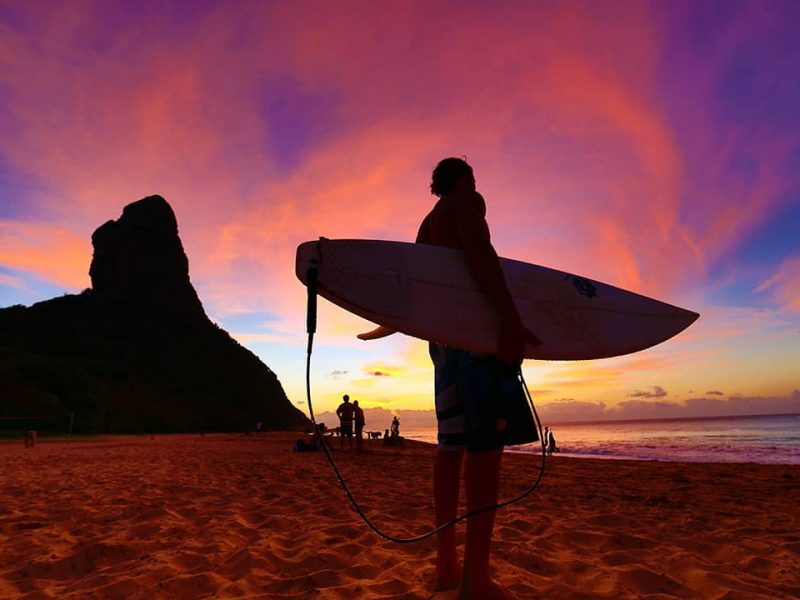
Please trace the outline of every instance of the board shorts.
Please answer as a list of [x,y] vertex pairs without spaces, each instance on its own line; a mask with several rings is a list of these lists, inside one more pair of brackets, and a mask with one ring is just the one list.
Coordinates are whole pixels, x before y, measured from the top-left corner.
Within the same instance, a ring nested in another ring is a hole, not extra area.
[[352,421],[340,421],[340,436],[353,436],[353,426]]
[[[539,437],[517,369],[489,354],[481,354],[429,342],[429,350],[435,369],[435,406],[437,418],[439,448],[446,450],[484,451],[536,441]],[[505,428],[498,424],[499,418],[505,422]]]

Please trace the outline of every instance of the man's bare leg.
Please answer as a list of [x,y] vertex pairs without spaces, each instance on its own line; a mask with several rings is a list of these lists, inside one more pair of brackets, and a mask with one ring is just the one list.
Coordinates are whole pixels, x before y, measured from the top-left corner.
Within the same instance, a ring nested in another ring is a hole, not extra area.
[[[489,558],[490,554],[492,534],[496,510],[491,510],[467,519],[467,534],[464,561],[464,566],[459,599],[506,600],[515,598],[510,592],[491,579]],[[502,455],[501,449],[478,452],[468,452],[465,465],[465,485],[468,512],[498,503],[500,466]]]
[[[436,525],[437,527],[455,518],[458,505],[461,467],[464,450],[446,450],[438,449],[434,469],[434,492]],[[457,588],[461,579],[461,567],[457,554],[456,547],[455,526],[451,526],[437,534],[437,564],[435,590],[439,591]]]

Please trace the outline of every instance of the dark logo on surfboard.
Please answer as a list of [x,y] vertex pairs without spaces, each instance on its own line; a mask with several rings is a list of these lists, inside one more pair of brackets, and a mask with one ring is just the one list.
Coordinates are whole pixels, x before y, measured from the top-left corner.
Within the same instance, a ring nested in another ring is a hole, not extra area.
[[589,298],[594,298],[597,294],[597,289],[593,283],[589,280],[584,278],[573,275],[568,275],[564,278],[571,281],[579,293]]

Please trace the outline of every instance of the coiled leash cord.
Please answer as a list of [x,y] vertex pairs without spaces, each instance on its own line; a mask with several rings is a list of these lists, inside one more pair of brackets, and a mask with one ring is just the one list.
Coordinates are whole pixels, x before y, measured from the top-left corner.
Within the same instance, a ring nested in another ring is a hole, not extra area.
[[470,517],[489,511],[504,507],[520,501],[533,492],[538,486],[544,475],[546,456],[546,440],[544,440],[541,423],[520,367],[519,375],[535,420],[541,443],[542,457],[539,473],[530,487],[517,497],[466,513],[423,534],[414,537],[404,538],[393,536],[385,533],[372,523],[362,510],[354,498],[333,459],[314,415],[311,397],[310,368],[314,335],[316,330],[318,269],[313,259],[312,264],[307,273],[307,288],[308,292],[307,313],[307,329],[308,337],[306,371],[306,389],[309,414],[324,451],[337,479],[354,509],[372,531],[380,537],[388,541],[399,543],[410,543],[422,541]]

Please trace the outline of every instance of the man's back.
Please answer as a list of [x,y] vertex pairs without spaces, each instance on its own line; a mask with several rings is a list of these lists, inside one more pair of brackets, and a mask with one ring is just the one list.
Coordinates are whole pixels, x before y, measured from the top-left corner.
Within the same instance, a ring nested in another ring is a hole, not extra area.
[[351,403],[344,402],[337,408],[336,413],[342,421],[352,421],[354,413],[354,407]]
[[485,204],[483,198],[476,192],[467,192],[441,197],[423,221],[419,229],[416,241],[419,243],[465,249],[471,246],[490,243],[489,230],[485,223]]

